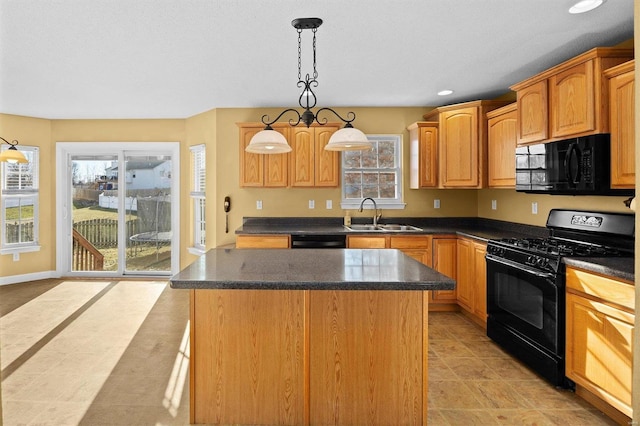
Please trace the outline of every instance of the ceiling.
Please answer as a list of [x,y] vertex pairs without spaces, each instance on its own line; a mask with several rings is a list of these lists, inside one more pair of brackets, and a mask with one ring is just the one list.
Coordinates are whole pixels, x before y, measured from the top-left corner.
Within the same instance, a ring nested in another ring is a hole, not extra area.
[[[576,16],[566,12],[576,0],[277,0],[0,0],[0,112],[48,119],[123,118],[186,118],[214,108],[243,107],[291,107],[297,103],[297,34],[290,21],[299,17],[319,17],[325,21],[317,32],[318,106],[349,107],[407,106],[434,106],[499,96],[513,84],[595,46],[611,46],[633,37],[633,0],[608,0],[599,9]],[[303,75],[311,70],[311,31],[303,31]],[[444,88],[456,91],[452,96],[440,97],[435,94]]]

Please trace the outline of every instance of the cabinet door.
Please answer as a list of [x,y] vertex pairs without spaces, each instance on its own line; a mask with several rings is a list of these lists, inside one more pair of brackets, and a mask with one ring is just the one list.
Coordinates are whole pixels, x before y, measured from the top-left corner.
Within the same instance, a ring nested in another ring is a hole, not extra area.
[[632,342],[634,326],[634,315],[573,293],[567,293],[567,319],[566,372],[567,376],[629,417],[632,416],[631,402],[632,386],[632,357],[633,351]]
[[513,110],[492,118],[488,119],[488,186],[491,187],[511,188],[515,187],[515,151],[517,139],[516,130],[517,124],[517,110]]
[[[245,152],[245,149],[254,135],[262,129],[254,127],[240,128],[240,187],[286,187],[288,183],[288,153],[263,155]],[[273,129],[283,134],[288,139],[288,128],[275,128]]]
[[551,118],[551,137],[557,138],[595,130],[595,104],[594,69],[593,60],[589,60],[550,77],[549,81]]
[[479,183],[478,110],[477,106],[455,110],[442,112],[440,119],[440,138],[439,151],[440,159],[439,163],[441,183],[442,187],[478,187]]
[[543,80],[517,91],[517,110],[518,122],[517,132],[518,144],[526,144],[541,141],[547,139],[548,133],[548,95],[547,80]]
[[463,239],[459,239],[457,243],[457,300],[458,304],[468,311],[472,313],[474,312],[474,269],[475,263],[473,260],[473,245],[471,241]]
[[245,152],[245,149],[249,144],[252,137],[262,129],[256,128],[240,128],[240,153],[239,157],[240,161],[240,187],[260,187],[264,186],[264,172],[263,155]]
[[291,129],[291,141],[292,151],[290,172],[291,178],[291,186],[296,187],[310,187],[314,186],[314,168],[314,128],[297,127]]
[[374,248],[387,248],[387,237],[383,236],[357,236],[347,235],[347,247],[350,248],[373,249]]
[[410,188],[414,189],[423,188],[432,188],[437,186],[437,160],[438,128],[437,123],[432,123],[424,127],[423,123],[410,126]]
[[315,181],[314,186],[319,187],[337,187],[339,184],[340,173],[339,158],[338,152],[334,151],[328,151],[324,149],[333,133],[337,131],[337,127],[329,127],[325,126],[315,128],[314,134],[315,152]]
[[[433,238],[433,268],[438,271],[451,278],[457,279],[457,238]],[[436,303],[456,303],[456,289],[452,290],[436,290],[431,292],[432,301]]]
[[611,149],[611,188],[635,188],[635,129],[634,122],[635,116],[634,93],[634,72],[630,71],[610,79],[609,88],[610,104],[609,102],[610,114]]
[[485,257],[486,253],[486,244],[480,243],[473,243],[474,259],[474,310],[475,315],[480,319],[482,323],[486,325],[487,313],[487,306],[486,295],[487,291],[486,268],[486,261]]
[[428,266],[431,266],[431,237],[426,235],[422,235],[418,236],[390,236],[389,248],[395,248],[400,250],[404,253],[411,257]]

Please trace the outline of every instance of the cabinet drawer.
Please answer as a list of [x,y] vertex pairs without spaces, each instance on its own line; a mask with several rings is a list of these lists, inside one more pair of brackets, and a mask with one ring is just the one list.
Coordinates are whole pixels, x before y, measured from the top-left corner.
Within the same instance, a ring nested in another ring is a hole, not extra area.
[[431,242],[431,236],[390,236],[390,248],[405,249],[426,249],[430,248]]
[[387,248],[387,237],[383,236],[347,236],[347,248],[363,248],[365,249],[370,248]]
[[566,270],[566,285],[568,289],[573,289],[591,296],[602,299],[607,302],[616,304],[629,309],[633,311],[635,307],[635,289],[633,284],[578,269],[568,267]]
[[290,235],[238,235],[236,239],[236,248],[290,248]]

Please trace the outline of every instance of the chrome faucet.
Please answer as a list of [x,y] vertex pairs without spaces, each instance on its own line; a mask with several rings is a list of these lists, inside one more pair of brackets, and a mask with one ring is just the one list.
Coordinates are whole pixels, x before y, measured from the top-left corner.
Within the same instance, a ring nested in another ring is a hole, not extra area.
[[361,212],[363,211],[363,207],[364,203],[366,200],[370,200],[373,204],[374,206],[373,225],[375,228],[378,224],[378,220],[381,218],[382,214],[378,214],[378,210],[377,205],[374,199],[369,197],[367,197],[363,199],[361,203],[358,211]]

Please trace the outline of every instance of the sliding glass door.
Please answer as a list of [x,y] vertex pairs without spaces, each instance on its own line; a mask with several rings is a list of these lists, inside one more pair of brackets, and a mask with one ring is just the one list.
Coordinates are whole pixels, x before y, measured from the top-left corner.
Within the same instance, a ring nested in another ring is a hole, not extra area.
[[169,275],[177,271],[177,212],[177,166],[178,146],[173,143],[143,144],[99,143],[58,143],[58,177],[65,185],[58,190],[59,233],[58,240],[58,269],[70,275],[92,276],[129,275]]

